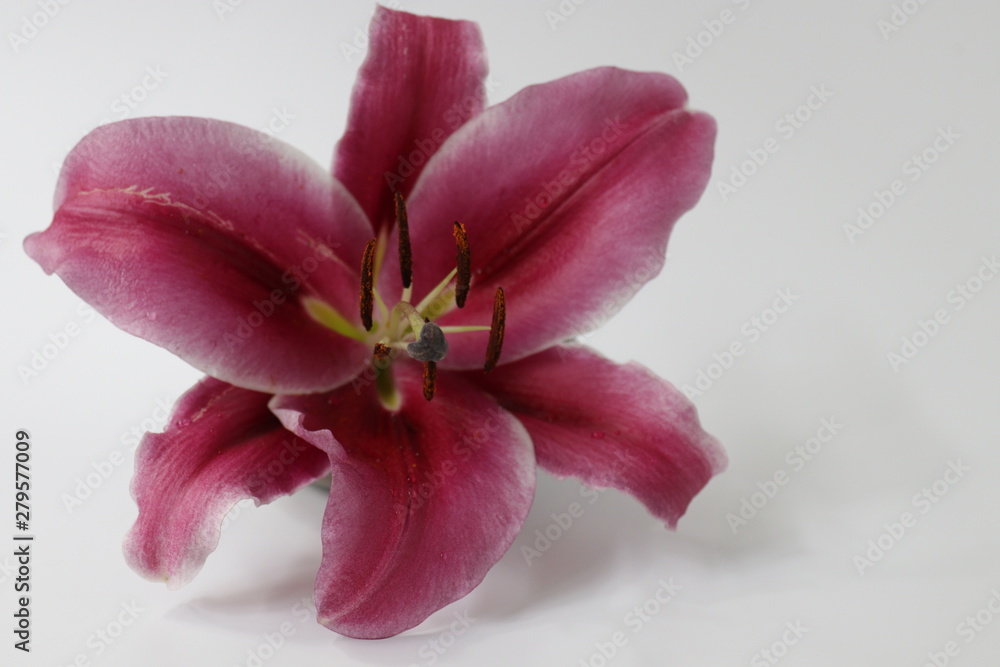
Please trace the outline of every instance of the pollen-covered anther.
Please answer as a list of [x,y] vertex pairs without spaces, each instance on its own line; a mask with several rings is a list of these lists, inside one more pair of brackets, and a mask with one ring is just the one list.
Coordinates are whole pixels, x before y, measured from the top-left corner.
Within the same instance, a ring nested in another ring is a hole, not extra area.
[[501,354],[504,336],[506,316],[505,297],[502,287],[498,287],[495,294],[492,319],[484,369],[487,374],[497,365]]
[[372,239],[367,245],[364,252],[361,269],[360,308],[360,314],[363,326],[366,331],[371,331],[373,325],[374,287],[374,265],[376,245],[376,239]]
[[403,288],[409,288],[412,283],[412,251],[410,241],[408,226],[408,218],[403,195],[396,191],[394,194],[397,225],[399,256],[402,284]]
[[423,368],[423,395],[427,401],[431,401],[434,397],[436,386],[436,362],[432,361],[425,361]]
[[470,286],[471,278],[471,256],[468,238],[465,227],[457,220],[454,224],[453,232],[457,247],[457,267],[455,297],[456,305],[460,308],[464,307]]

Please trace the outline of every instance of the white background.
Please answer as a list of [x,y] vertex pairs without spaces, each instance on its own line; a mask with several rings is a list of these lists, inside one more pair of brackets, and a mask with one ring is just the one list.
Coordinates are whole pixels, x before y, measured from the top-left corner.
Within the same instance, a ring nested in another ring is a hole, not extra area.
[[[479,21],[489,50],[495,103],[525,86],[602,64],[669,72],[683,80],[694,107],[714,114],[720,126],[714,175],[702,201],[676,229],[666,270],[587,343],[620,361],[636,358],[679,386],[695,384],[701,370],[715,377],[695,400],[705,427],[727,446],[731,466],[698,497],[675,533],[667,531],[636,502],[616,492],[604,493],[530,566],[521,552],[582,494],[579,484],[541,474],[535,504],[519,539],[477,590],[404,635],[375,643],[339,638],[301,613],[319,561],[322,494],[309,490],[261,509],[241,508],[196,582],[175,593],[137,577],[124,564],[119,542],[136,514],[128,489],[133,457],[128,431],[163,424],[163,410],[200,376],[175,357],[80,310],[79,299],[22,254],[22,237],[49,225],[57,165],[76,141],[99,123],[124,117],[115,101],[142,85],[148,67],[167,73],[129,115],[202,115],[265,128],[277,110],[295,116],[279,136],[326,165],[345,124],[349,93],[362,55],[347,49],[367,27],[374,3],[247,0],[222,15],[211,0],[157,3],[102,0],[69,2],[16,52],[9,40],[40,10],[35,1],[8,0],[0,13],[0,271],[3,326],[0,412],[0,505],[4,523],[12,513],[14,433],[28,428],[33,442],[33,653],[13,651],[11,548],[0,547],[0,663],[18,665],[113,665],[251,665],[267,634],[293,630],[265,665],[602,665],[599,646],[621,631],[625,641],[608,665],[768,665],[765,648],[783,665],[925,665],[936,652],[939,665],[992,666],[1000,655],[1000,619],[985,606],[1000,588],[998,410],[1000,278],[976,284],[977,270],[1000,251],[997,4],[983,0],[905,2],[914,14],[887,36],[877,22],[892,20],[892,1],[568,2],[539,2],[400,2],[404,10]],[[22,379],[18,369],[71,322],[80,329],[37,376]],[[852,242],[845,229],[898,178],[906,190]],[[771,137],[779,148],[725,199],[718,187]],[[941,308],[947,319],[907,363],[893,367],[889,360]],[[71,512],[64,499],[112,456],[123,461]],[[786,455],[816,436],[824,418],[842,426],[803,466]],[[753,317],[766,317],[778,290],[790,290],[795,303],[752,340]],[[119,617],[123,603],[142,609],[110,646],[95,638]],[[681,587],[667,605],[651,602],[662,580]],[[761,505],[743,526],[732,523],[744,499]],[[825,102],[802,110],[814,86],[833,92]],[[914,173],[905,163],[926,151],[936,162]],[[771,497],[752,495],[777,474],[784,482]],[[459,637],[450,633],[455,613],[475,620]],[[723,368],[719,359],[738,340],[746,351]],[[678,62],[690,39],[707,45],[688,62]],[[942,153],[933,148],[936,135],[949,130],[957,137]],[[780,120],[797,112],[805,119],[791,137]],[[626,615],[642,604],[654,612],[640,625]],[[940,481],[951,464],[968,470],[952,484]],[[968,282],[979,292],[968,301],[951,291]],[[887,533],[909,511],[916,524]],[[935,503],[918,499],[938,481]],[[730,24],[711,23],[727,8]]]

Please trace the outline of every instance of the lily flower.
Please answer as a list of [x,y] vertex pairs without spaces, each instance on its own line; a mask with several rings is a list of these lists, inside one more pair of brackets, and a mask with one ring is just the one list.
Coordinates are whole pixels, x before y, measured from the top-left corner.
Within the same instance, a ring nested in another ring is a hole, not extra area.
[[709,178],[716,125],[708,115],[687,110],[685,89],[669,75],[600,67],[529,88],[488,109],[485,100],[486,57],[478,27],[472,22],[423,17],[379,7],[373,20],[369,49],[353,93],[346,132],[336,148],[332,172],[269,136],[228,122],[188,117],[142,118],[102,126],[85,137],[68,156],[58,183],[52,226],[25,239],[27,253],[117,326],[171,351],[208,375],[180,399],[163,433],[148,433],[138,451],[132,489],[140,514],[124,545],[127,560],[139,573],[177,588],[191,580],[217,545],[224,515],[244,497],[266,504],[329,475],[329,498],[322,526],[322,559],[315,588],[319,622],[352,638],[382,638],[405,631],[472,590],[513,543],[532,504],[536,468],[633,495],[671,528],[726,459],[721,446],[700,427],[695,408],[677,389],[636,363],[620,365],[567,340],[593,329],[660,271],[672,224],[697,202]]

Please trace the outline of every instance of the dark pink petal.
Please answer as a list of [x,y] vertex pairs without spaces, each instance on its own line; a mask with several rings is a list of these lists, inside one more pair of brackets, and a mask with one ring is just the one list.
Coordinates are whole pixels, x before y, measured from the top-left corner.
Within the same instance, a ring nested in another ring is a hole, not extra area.
[[319,621],[336,632],[358,638],[383,638],[415,626],[434,611],[470,592],[513,542],[530,507],[534,489],[534,462],[529,437],[517,420],[457,374],[439,373],[436,397],[430,403],[422,397],[420,367],[406,362],[392,366],[403,402],[397,413],[385,411],[370,384],[359,392],[347,386],[329,395],[277,396],[271,405],[286,427],[329,454],[332,467],[331,491],[323,528],[323,560],[315,588]]
[[629,493],[645,504],[652,513],[673,528],[695,495],[726,466],[726,456],[720,444],[701,429],[695,407],[674,387],[637,363],[618,365],[585,348],[557,347],[496,369],[491,374],[471,373],[467,374],[521,420],[531,435],[539,465],[559,476],[574,476],[593,487],[613,487]]
[[163,346],[206,373],[245,388],[266,391],[303,392],[335,388],[360,369],[368,352],[362,345],[320,326],[302,308],[300,298],[308,295],[323,299],[351,320],[358,322],[357,301],[361,252],[373,232],[352,198],[329,174],[303,154],[259,132],[229,123],[199,118],[143,118],[102,126],[85,137],[67,157],[57,190],[54,222],[47,231],[26,238],[27,253],[123,330]]
[[391,229],[394,219],[393,191],[408,194],[424,166],[444,140],[466,121],[479,113],[485,105],[484,80],[488,69],[481,35],[476,23],[418,16],[378,6],[371,24],[368,54],[360,69],[353,93],[347,129],[336,150],[334,172],[360,203],[377,229]]
[[258,506],[290,493],[324,475],[329,468],[327,455],[285,430],[266,405],[272,396],[240,389],[208,377],[180,398],[164,433],[147,433],[138,449],[132,491],[140,513],[125,542],[125,555],[131,567],[150,580],[165,580],[170,588],[182,586],[195,576],[218,543],[223,519],[228,511],[240,500],[252,497]]
[[[597,326],[662,269],[668,237],[675,221],[698,200],[709,178],[716,124],[708,115],[682,110],[686,94],[678,82],[668,75],[599,68],[528,88],[503,103],[485,111],[454,134],[426,168],[410,198],[408,207],[414,258],[414,293],[419,297],[436,284],[455,263],[455,245],[449,231],[454,220],[465,223],[471,247],[473,278],[467,305],[438,319],[440,324],[489,324],[495,288],[504,287],[507,304],[507,328],[502,360],[514,361]],[[470,368],[481,364],[488,334],[476,333],[453,337],[445,367]],[[398,271],[389,260],[381,278],[398,282]]]

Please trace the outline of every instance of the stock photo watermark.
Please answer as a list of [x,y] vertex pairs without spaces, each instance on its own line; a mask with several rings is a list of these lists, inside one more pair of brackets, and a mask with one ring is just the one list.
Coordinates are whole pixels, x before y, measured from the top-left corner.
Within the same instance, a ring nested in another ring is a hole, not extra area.
[[404,501],[395,503],[396,510],[402,515],[407,516],[417,511],[440,491],[453,476],[461,470],[463,464],[469,461],[482,446],[493,441],[493,433],[508,424],[509,415],[502,407],[490,408],[487,418],[476,428],[463,433],[452,446],[452,453],[458,459],[457,463],[450,458],[443,458],[440,466],[433,469],[424,469],[422,478],[415,475],[412,481],[412,495]]
[[119,604],[120,610],[114,613],[111,619],[89,635],[85,642],[86,651],[82,651],[76,654],[72,661],[66,663],[64,667],[92,667],[102,663],[96,660],[107,652],[137,620],[141,614],[145,612],[145,608],[141,606],[134,600]]
[[630,265],[617,280],[611,282],[611,290],[597,308],[587,312],[583,320],[555,350],[561,361],[566,361],[567,357],[572,356],[574,350],[585,347],[588,340],[615,315],[623,309],[646,283],[659,274],[669,256],[664,245],[660,247],[648,246],[641,252],[630,258]]
[[245,4],[245,0],[212,0],[212,7],[219,21],[224,22],[227,16],[232,13]]
[[746,353],[750,345],[758,342],[799,299],[798,295],[793,294],[790,288],[776,290],[776,296],[770,306],[766,307],[758,314],[748,319],[741,325],[739,330],[742,337],[734,340],[722,350],[713,353],[713,361],[698,370],[694,382],[682,385],[681,390],[689,400],[702,396],[733,367],[737,359]]
[[981,257],[980,263],[971,276],[955,284],[944,297],[945,305],[937,308],[927,317],[918,319],[916,328],[910,333],[901,337],[899,345],[888,351],[886,356],[888,364],[894,373],[898,373],[901,367],[908,364],[940,334],[945,326],[951,322],[954,315],[962,310],[977,297],[987,283],[1000,273],[1000,264],[995,255]]
[[121,120],[131,115],[148,97],[150,93],[158,88],[169,75],[159,64],[145,67],[143,76],[140,82],[118,97],[109,106],[115,117],[101,122],[101,124],[115,120]]
[[59,499],[70,515],[87,500],[127,462],[131,463],[130,455],[134,453],[141,441],[143,434],[161,429],[168,421],[171,403],[163,399],[157,399],[155,408],[150,414],[121,434],[120,441],[122,447],[113,449],[105,456],[91,463],[91,469],[85,474],[76,477],[72,492],[64,492]]
[[[397,155],[397,165],[395,171],[384,171],[383,176],[390,191],[397,191],[406,178],[411,176],[435,154],[438,149],[451,134],[475,115],[480,103],[480,96],[471,95],[450,106],[441,116],[442,124],[432,130],[425,136],[414,141],[415,148],[408,153]],[[487,95],[492,94],[501,84],[488,75],[483,85]]]
[[617,630],[605,639],[595,642],[593,651],[588,657],[579,659],[578,667],[605,667],[629,644],[630,640],[641,632],[678,594],[682,587],[674,582],[671,577],[666,580],[660,579],[654,592],[643,602],[636,605],[623,616],[622,625],[632,632],[628,633],[624,630]]
[[17,562],[10,554],[4,555],[2,560],[0,560],[0,584],[3,584],[15,578],[18,572]]
[[[595,504],[600,497],[610,488],[594,488],[587,486],[581,486],[579,490],[580,497],[586,500],[586,505],[574,501],[568,504],[564,511],[550,514],[551,522],[542,528],[536,529],[533,534],[535,538],[531,545],[522,545],[520,551],[525,560],[526,564],[530,567],[533,561],[543,555],[574,526],[579,519],[583,517],[587,507]],[[615,455],[616,459],[610,470],[612,476],[616,475],[627,467],[627,462],[623,454],[616,450]]]
[[[287,129],[297,116],[284,106],[276,107],[271,108],[268,118],[256,128],[260,134],[238,146],[241,159],[231,161],[217,168],[210,174],[195,188],[194,209],[205,209],[212,198],[224,193],[234,178],[245,170],[244,158],[254,158],[258,153],[266,152],[272,140]],[[55,178],[75,160],[85,163],[93,157],[90,153],[72,151],[78,142],[74,141],[63,148],[58,157],[49,163]],[[147,124],[136,124],[132,129],[137,135],[137,144],[147,139],[155,141],[159,138],[151,133],[156,132]],[[124,116],[114,118],[105,116],[95,123],[82,128],[76,135],[83,136],[101,126],[117,120],[124,120]],[[139,85],[122,94],[131,100],[130,110],[138,109],[139,102],[136,93],[137,88],[145,88],[141,81]],[[111,104],[121,112],[123,103],[120,96],[114,99]],[[140,192],[136,186],[125,190]],[[162,77],[167,78],[164,71]]]
[[38,10],[22,16],[17,31],[11,31],[6,34],[12,50],[16,55],[61,13],[62,9],[72,0],[36,0]]
[[729,8],[722,9],[717,16],[702,21],[703,29],[687,38],[685,47],[672,53],[673,62],[681,74],[686,67],[694,64],[723,34],[727,28],[736,22],[740,14],[752,6],[753,0],[731,0],[732,4],[736,6],[736,10]]
[[794,474],[801,472],[836,436],[845,426],[834,416],[822,418],[815,434],[787,452],[784,458],[787,468],[779,468],[769,478],[755,482],[757,490],[741,498],[737,509],[726,514],[725,519],[734,535],[747,525],[766,507],[791,480]]
[[621,122],[620,115],[613,118],[604,118],[604,125],[600,134],[580,144],[571,154],[567,165],[557,173],[553,179],[542,184],[538,192],[533,195],[524,198],[524,206],[520,212],[514,211],[509,218],[518,232],[528,227],[550,206],[556,201],[559,196],[566,192],[584,175],[590,170],[590,166],[602,156],[621,136],[629,126]]
[[435,637],[424,642],[418,649],[416,653],[422,661],[418,663],[410,663],[409,667],[429,667],[435,664],[448,650],[454,646],[459,637],[463,636],[478,620],[467,611],[460,612],[456,610],[452,613],[455,620],[450,623],[447,629],[441,631]]
[[[75,134],[79,137],[85,135],[97,127],[125,119],[136,114],[138,110],[162,84],[169,76],[169,72],[164,69],[161,64],[145,66],[136,83],[111,99],[108,105],[109,114],[103,116],[95,123],[82,128]],[[50,167],[54,176],[58,177],[64,165],[64,157],[70,155],[76,141],[63,146],[58,158],[50,161]]]
[[274,287],[265,298],[252,300],[252,307],[244,316],[236,318],[234,327],[223,336],[223,340],[230,352],[236,350],[254,335],[257,329],[287,304],[295,302],[295,297],[302,287],[309,284],[310,277],[326,262],[335,259],[334,249],[338,245],[331,236],[324,241],[319,241],[312,244],[312,255],[306,257],[286,270],[280,278],[283,287]]
[[852,245],[881,219],[909,190],[907,183],[916,184],[932,166],[938,162],[942,155],[950,150],[961,136],[949,126],[937,128],[935,136],[928,145],[905,160],[900,166],[901,177],[895,178],[883,189],[876,189],[873,193],[870,201],[857,209],[855,223],[843,223],[842,228],[848,240]]
[[726,202],[742,188],[778,153],[782,146],[782,141],[786,142],[792,139],[814,116],[822,108],[834,97],[834,92],[828,89],[825,84],[811,86],[808,95],[802,104],[778,118],[773,127],[781,139],[770,136],[757,146],[746,149],[747,159],[731,166],[728,178],[716,179],[716,188],[722,201]]
[[578,8],[587,2],[587,0],[561,0],[554,9],[547,9],[544,14],[547,22],[551,30],[555,32],[561,24],[569,20],[569,18],[575,14]]
[[[383,15],[376,13],[372,18],[369,24],[363,27],[359,26],[354,26],[351,42],[343,41],[339,42],[339,48],[347,63],[351,63],[360,58],[366,53],[370,42],[370,31],[378,22]],[[402,9],[402,3],[398,0],[386,0],[378,4],[396,10]]]
[[777,664],[787,655],[792,647],[798,644],[805,635],[809,632],[809,628],[802,625],[800,620],[785,622],[785,629],[780,638],[774,641],[769,645],[754,654],[750,661],[751,667],[766,667]]
[[1000,613],[1000,590],[994,588],[989,591],[989,598],[975,612],[968,615],[957,624],[953,633],[956,639],[949,639],[937,650],[931,650],[926,653],[927,659],[921,667],[947,667],[953,659],[960,655],[964,646],[968,646],[983,632],[989,627]]
[[18,365],[16,371],[23,384],[27,387],[31,381],[41,375],[70,344],[74,340],[80,335],[84,327],[92,322],[96,317],[96,312],[87,303],[79,303],[76,308],[77,317],[68,320],[55,331],[49,333],[44,342],[30,350],[27,360]]
[[864,576],[866,572],[883,559],[918,523],[920,518],[929,514],[951,490],[953,486],[959,483],[972,468],[965,465],[960,458],[948,461],[948,465],[941,477],[923,488],[911,497],[912,510],[903,511],[894,521],[882,524],[883,532],[875,538],[868,541],[865,551],[854,556],[852,561],[859,575]]
[[243,174],[247,164],[242,158],[253,158],[257,154],[266,150],[266,146],[279,134],[285,131],[297,116],[282,105],[281,109],[272,106],[270,118],[259,128],[260,135],[253,135],[253,139],[245,142],[240,146],[240,159],[232,159],[218,166],[199,183],[194,187],[194,196],[191,202],[195,209],[206,211],[210,208],[212,201],[222,196],[226,196],[229,189],[236,179]]
[[34,536],[31,532],[32,456],[32,438],[27,430],[18,430],[15,434],[13,457],[14,467],[13,502],[14,518],[14,526],[19,532],[14,534],[12,540],[13,554],[15,561],[11,566],[16,568],[13,589],[15,593],[14,635],[17,640],[13,645],[15,649],[30,653],[30,644],[32,636],[32,594],[32,547],[34,543]]
[[904,0],[899,3],[893,3],[887,16],[879,18],[876,22],[876,26],[885,41],[888,42],[893,35],[898,32],[909,23],[911,19],[917,15],[923,6],[927,4],[930,0]]
[[240,662],[234,663],[232,667],[260,667],[273,658],[289,639],[297,634],[299,626],[311,620],[316,618],[316,609],[313,599],[304,597],[293,605],[290,611],[293,620],[284,620],[270,632],[262,633],[257,644],[248,648],[244,658]]

